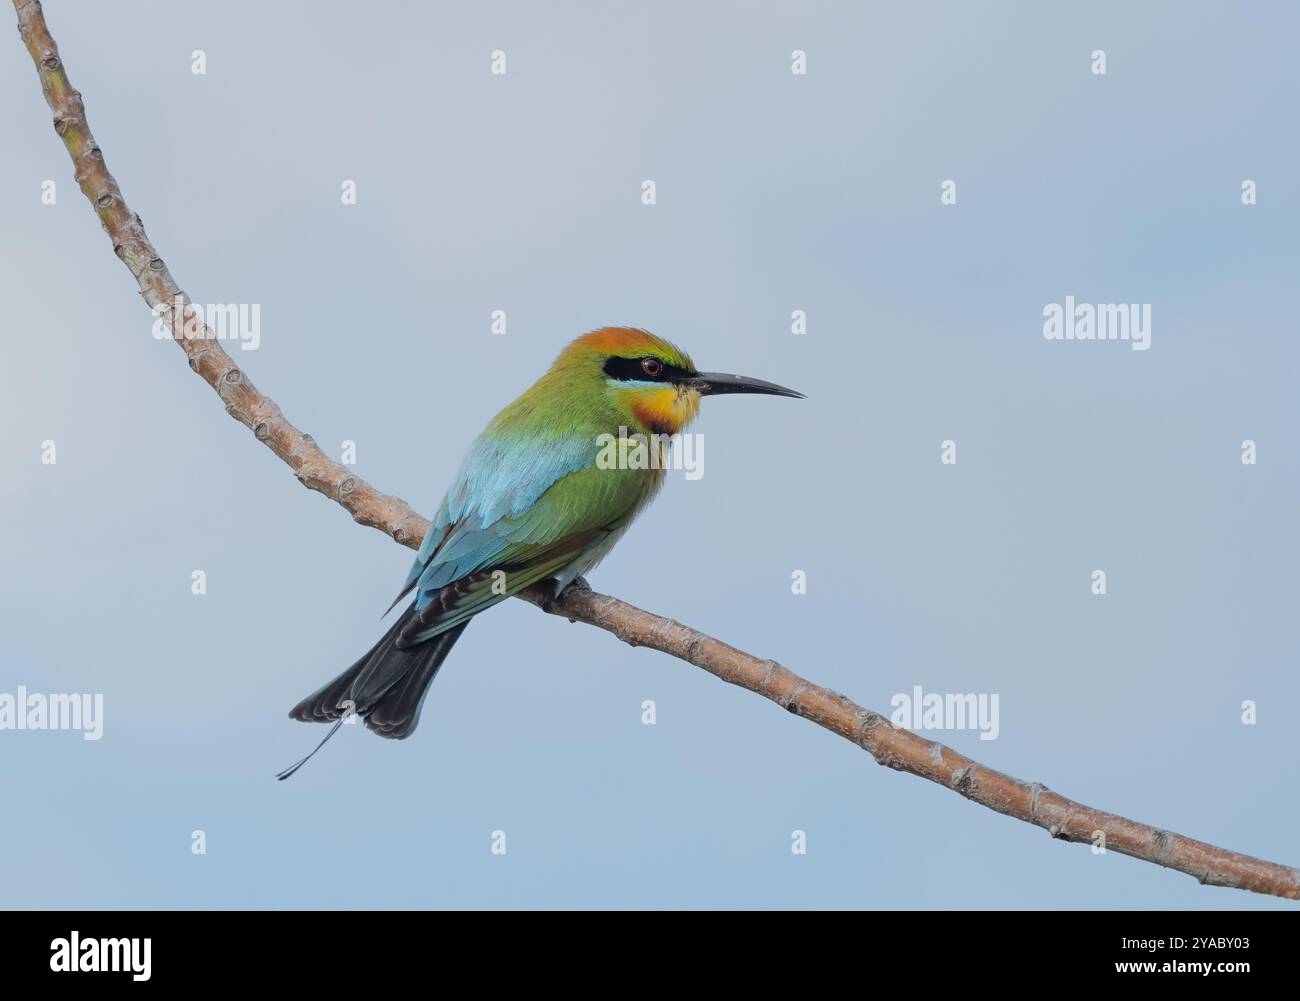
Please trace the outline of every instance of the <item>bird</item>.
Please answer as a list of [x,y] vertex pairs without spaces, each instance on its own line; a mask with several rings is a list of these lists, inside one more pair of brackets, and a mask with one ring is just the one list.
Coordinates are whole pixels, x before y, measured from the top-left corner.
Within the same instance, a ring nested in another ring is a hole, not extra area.
[[[472,444],[423,539],[401,589],[385,615],[412,593],[413,599],[378,642],[349,668],[297,704],[288,715],[294,720],[335,724],[311,753],[276,776],[285,780],[312,757],[349,717],[360,717],[370,731],[389,739],[405,739],[415,731],[428,687],[471,619],[531,585],[551,581],[556,596],[605,557],[663,485],[668,462],[652,460],[697,417],[703,396],[757,394],[804,399],[803,394],[761,379],[697,370],[688,354],[667,340],[635,327],[603,327],[578,337],[564,348],[549,369],[524,393],[499,412]],[[650,448],[649,462],[631,456],[637,445]],[[622,453],[609,452],[610,440],[618,440]]]

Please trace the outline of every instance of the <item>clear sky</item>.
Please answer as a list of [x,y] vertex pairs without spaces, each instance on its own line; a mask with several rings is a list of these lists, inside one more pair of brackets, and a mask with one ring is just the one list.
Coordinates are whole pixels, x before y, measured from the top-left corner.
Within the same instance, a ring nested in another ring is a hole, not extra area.
[[[1298,863],[1296,422],[1297,12],[1290,4],[715,4],[413,4],[364,10],[351,3],[141,1],[118,5],[49,0],[46,15],[111,169],[180,283],[197,302],[258,304],[260,344],[235,356],[256,383],[334,456],[354,441],[357,473],[432,514],[473,436],[577,334],[608,323],[644,326],[683,345],[702,368],[757,375],[804,391],[806,402],[738,396],[704,401],[705,474],[677,475],[592,579],[592,586],[683,621],[886,713],[896,692],[997,694],[998,739],[963,730],[929,734],[987,764],[1101,808],[1278,862]],[[0,407],[0,691],[102,693],[104,735],[0,730],[0,905],[30,907],[1266,907],[1278,904],[1109,853],[1099,856],[875,763],[852,745],[683,663],[509,601],[470,626],[432,688],[417,734],[400,744],[348,727],[290,783],[272,779],[322,735],[285,713],[374,642],[411,554],[295,482],[163,341],[75,183],[28,57],[13,30],[0,35],[0,272],[6,348]],[[1045,340],[1043,310],[1066,300],[1151,305],[1151,344]]]

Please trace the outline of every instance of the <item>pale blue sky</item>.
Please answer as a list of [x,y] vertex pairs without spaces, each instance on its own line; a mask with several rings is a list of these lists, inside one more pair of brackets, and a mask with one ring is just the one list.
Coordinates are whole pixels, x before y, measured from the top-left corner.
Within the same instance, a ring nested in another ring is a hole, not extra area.
[[[1297,538],[1296,379],[1296,10],[1289,4],[973,4],[422,4],[359,14],[352,3],[134,1],[116,6],[49,0],[46,14],[111,168],[183,287],[198,301],[261,304],[261,346],[238,360],[298,425],[332,451],[355,440],[359,474],[432,513],[473,435],[578,333],[613,322],[641,325],[681,343],[704,369],[740,371],[802,389],[807,401],[733,397],[705,401],[706,476],[689,483],[679,473],[592,580],[594,586],[707,631],[883,711],[896,691],[998,692],[1001,735],[938,734],[958,751],[1087,803],[1268,859],[1296,864]],[[0,689],[104,693],[104,737],[0,731],[0,905],[32,907],[1268,907],[1277,903],[1051,838],[920,780],[880,768],[853,746],[680,662],[510,601],[468,630],[433,687],[415,737],[395,744],[349,728],[288,784],[271,779],[321,736],[285,713],[372,643],[411,554],[299,485],[150,329],[151,319],[76,186],[26,53],[12,30],[0,50],[0,264],[7,342],[0,490]],[[1064,299],[1152,304],[1153,348],[1044,341],[1041,309]],[[508,335],[489,335],[491,310],[508,311]],[[807,310],[808,336],[789,333],[791,310]],[[340,205],[342,179],[358,181],[358,205]],[[808,76],[789,73],[793,48],[808,52]],[[1242,438],[1258,442],[1258,465],[1238,461]],[[938,462],[943,439],[959,443],[955,468]],[[507,76],[489,74],[491,50],[507,51]],[[642,699],[657,701],[658,725],[640,725]],[[939,205],[945,178],[958,181],[958,205]],[[1108,595],[1089,593],[1094,568],[1108,572]],[[808,572],[808,594],[790,594],[791,570]],[[1239,723],[1242,700],[1257,701],[1258,725]],[[508,855],[489,853],[492,830],[507,831]],[[1258,182],[1259,204],[1240,204],[1244,178]],[[792,830],[807,831],[808,855],[791,855]],[[207,571],[208,594],[190,594],[192,570]],[[206,831],[208,855],[190,853],[192,830]],[[39,463],[45,439],[57,441],[57,466]],[[194,48],[206,50],[207,75],[190,74]],[[1096,48],[1108,53],[1104,78],[1088,71]],[[645,178],[656,180],[658,205],[640,204]]]

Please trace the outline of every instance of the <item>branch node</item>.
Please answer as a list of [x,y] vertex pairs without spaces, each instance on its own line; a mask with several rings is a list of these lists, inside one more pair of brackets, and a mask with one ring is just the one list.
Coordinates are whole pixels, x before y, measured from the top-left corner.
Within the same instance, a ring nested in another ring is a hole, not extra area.
[[953,772],[951,777],[954,790],[966,798],[971,798],[972,789],[974,781],[974,773],[977,766],[972,762],[966,766]]
[[807,685],[806,681],[801,680],[787,698],[784,707],[789,712],[795,715],[799,715],[800,711],[797,699],[800,694],[806,689]]
[[875,753],[872,747],[872,738],[874,730],[888,721],[880,714],[871,710],[859,709],[858,713],[859,723],[855,736],[854,741],[858,746],[874,755]]
[[1035,782],[1030,785],[1029,817],[1031,821],[1036,824],[1041,824],[1037,813],[1040,796],[1044,792],[1050,791],[1045,785],[1039,782]]

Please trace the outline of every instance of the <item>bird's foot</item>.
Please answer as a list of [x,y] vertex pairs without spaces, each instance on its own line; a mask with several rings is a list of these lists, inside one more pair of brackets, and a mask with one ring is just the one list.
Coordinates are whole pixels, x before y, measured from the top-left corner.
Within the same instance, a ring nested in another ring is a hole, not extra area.
[[569,591],[574,591],[591,590],[590,585],[582,575],[575,577],[562,591],[557,591],[557,598]]
[[[583,576],[578,576],[566,586],[561,588],[558,580],[552,580],[552,595],[543,607],[546,612],[563,614],[556,606],[561,602],[566,595],[574,592],[591,590],[590,586]],[[574,621],[571,617],[570,621]]]

